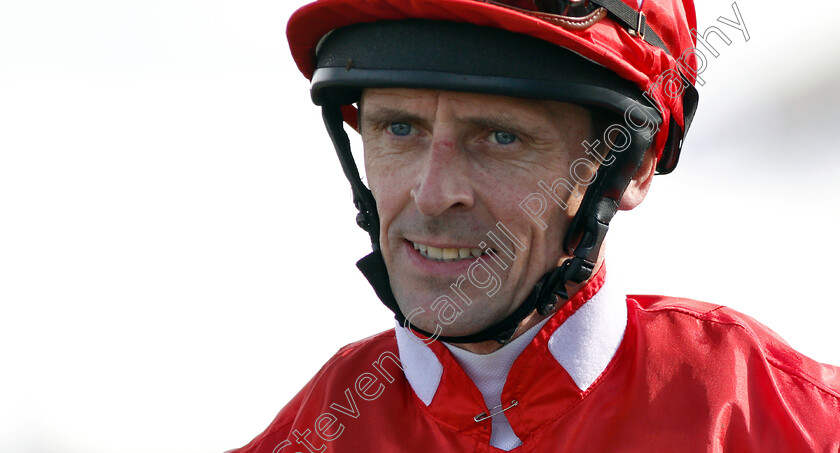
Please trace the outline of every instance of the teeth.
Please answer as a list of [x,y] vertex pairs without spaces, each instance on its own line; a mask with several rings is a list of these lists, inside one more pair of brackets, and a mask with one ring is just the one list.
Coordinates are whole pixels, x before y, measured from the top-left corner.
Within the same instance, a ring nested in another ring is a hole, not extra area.
[[429,257],[436,259],[443,259],[443,253],[442,249],[436,247],[428,246],[427,252],[426,252]]
[[412,242],[414,249],[419,251],[421,255],[435,260],[444,261],[458,261],[464,259],[479,257],[484,253],[480,248],[439,248],[419,243]]

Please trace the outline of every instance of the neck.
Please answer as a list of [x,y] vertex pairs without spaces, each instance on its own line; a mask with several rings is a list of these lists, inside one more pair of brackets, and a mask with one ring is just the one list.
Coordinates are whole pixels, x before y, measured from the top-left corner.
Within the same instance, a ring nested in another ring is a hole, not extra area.
[[[481,342],[475,343],[451,343],[452,346],[477,354],[489,354],[505,346],[494,339]],[[540,315],[537,311],[534,311],[521,322],[513,336],[511,337],[511,341],[517,338],[534,326],[538,324],[549,316]]]
[[[486,340],[486,341],[474,343],[451,343],[452,346],[477,354],[488,354],[498,350],[505,345],[494,340]],[[535,310],[523,320],[510,340],[511,341],[517,338],[534,326],[538,324],[551,315],[541,315]],[[592,279],[591,275],[590,278],[581,283],[568,286],[568,293],[570,299]],[[603,265],[604,255],[604,247],[602,247],[594,268],[596,271]]]

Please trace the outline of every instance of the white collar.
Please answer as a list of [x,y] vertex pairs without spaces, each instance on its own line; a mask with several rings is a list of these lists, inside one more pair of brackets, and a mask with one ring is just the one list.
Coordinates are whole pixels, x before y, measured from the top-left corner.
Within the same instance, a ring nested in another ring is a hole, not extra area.
[[[443,343],[468,375],[484,394],[486,393],[479,382],[486,382],[494,380],[502,380],[498,384],[503,384],[511,367],[516,359],[524,350],[550,318],[546,318],[501,348],[488,354],[477,354],[447,343]],[[501,386],[497,393],[501,393]]]
[[[601,289],[555,330],[548,342],[548,349],[552,355],[571,377],[581,391],[587,390],[607,366],[614,355],[623,337],[627,322],[627,309],[625,295],[614,292],[609,282],[605,282]],[[408,329],[398,323],[395,330],[398,348],[405,375],[412,388],[419,398],[428,406],[436,394],[443,372],[443,367],[434,352]],[[508,370],[499,370],[506,374]],[[517,354],[521,353],[523,346]]]

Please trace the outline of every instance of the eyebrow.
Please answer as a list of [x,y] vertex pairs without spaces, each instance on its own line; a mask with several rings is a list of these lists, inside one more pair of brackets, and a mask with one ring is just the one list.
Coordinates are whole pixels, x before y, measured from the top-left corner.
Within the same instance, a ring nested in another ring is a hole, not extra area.
[[513,132],[522,130],[520,123],[514,115],[506,115],[502,113],[489,112],[480,116],[468,116],[459,118],[461,121],[477,125],[487,129],[500,130],[510,130]]
[[505,112],[487,112],[477,116],[470,116],[460,117],[459,120],[473,124],[489,130],[504,131],[513,133],[517,136],[535,138],[543,134],[546,128],[543,125],[523,119],[517,115],[509,114]]
[[[523,125],[523,120],[516,115],[505,112],[486,112],[479,115],[473,115],[458,117],[459,121],[472,124],[490,130],[508,131],[517,135],[528,137],[539,136],[544,130],[544,126],[529,122]],[[377,105],[361,109],[361,116],[360,127],[365,124],[374,125],[388,123],[403,122],[424,125],[428,125],[428,120],[420,116],[401,109]]]
[[365,107],[361,113],[361,124],[379,124],[401,122],[420,124],[424,124],[428,122],[418,115],[407,112],[403,110],[381,106]]

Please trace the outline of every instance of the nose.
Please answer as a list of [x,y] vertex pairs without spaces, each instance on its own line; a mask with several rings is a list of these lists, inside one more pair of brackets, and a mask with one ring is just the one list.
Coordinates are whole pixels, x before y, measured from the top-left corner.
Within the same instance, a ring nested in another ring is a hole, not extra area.
[[474,201],[474,194],[468,175],[468,164],[467,159],[459,140],[450,131],[436,131],[433,135],[430,148],[422,167],[417,176],[417,180],[411,191],[412,197],[418,209],[423,215],[433,217],[441,216],[450,210],[466,210],[472,208]]

